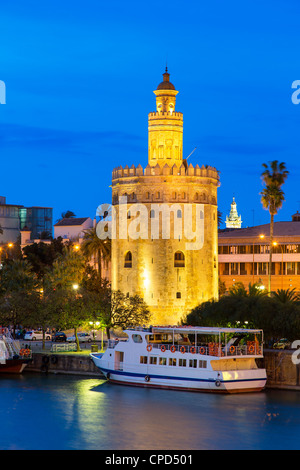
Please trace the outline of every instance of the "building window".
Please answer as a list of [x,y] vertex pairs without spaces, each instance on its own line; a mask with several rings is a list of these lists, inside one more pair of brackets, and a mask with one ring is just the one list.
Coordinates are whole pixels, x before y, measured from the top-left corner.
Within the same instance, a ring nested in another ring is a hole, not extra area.
[[150,218],[154,218],[155,216],[155,212],[152,208],[152,210],[150,210]]
[[295,275],[295,263],[293,262],[288,262],[286,263],[287,269],[286,267],[287,271],[287,275]]
[[230,263],[231,267],[231,275],[238,275],[238,263]]
[[166,357],[160,357],[159,360],[159,365],[165,365],[167,364],[167,360]]
[[169,366],[176,366],[176,358],[169,358]]
[[179,210],[177,210],[177,218],[182,218],[182,212],[179,208]]
[[186,367],[186,359],[179,359],[179,364],[177,364],[181,367]]
[[147,356],[140,356],[140,364],[147,364]]
[[179,251],[174,254],[174,267],[185,267],[185,257],[183,253],[184,252]]
[[132,268],[132,254],[129,250],[125,255],[124,267],[127,268]]
[[150,362],[149,363],[153,365],[156,365],[157,363],[157,357],[150,356]]
[[181,292],[176,292],[176,297],[177,299],[181,299]]

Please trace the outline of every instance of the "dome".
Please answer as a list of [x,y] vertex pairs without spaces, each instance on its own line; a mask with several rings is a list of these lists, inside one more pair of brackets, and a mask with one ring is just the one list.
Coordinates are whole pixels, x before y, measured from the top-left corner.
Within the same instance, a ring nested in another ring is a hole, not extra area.
[[166,66],[166,70],[164,74],[163,75],[164,80],[158,85],[157,90],[175,90],[175,86],[169,81],[169,77],[170,75],[167,70],[168,70]]

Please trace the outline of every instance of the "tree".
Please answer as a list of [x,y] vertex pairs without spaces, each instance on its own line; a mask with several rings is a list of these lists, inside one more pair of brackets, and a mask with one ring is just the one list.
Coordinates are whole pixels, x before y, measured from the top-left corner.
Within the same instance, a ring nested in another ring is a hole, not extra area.
[[85,273],[86,263],[83,254],[78,251],[76,251],[71,247],[65,247],[62,254],[57,256],[57,257],[53,263],[53,268],[47,277],[46,281],[52,285],[50,286],[54,289],[62,288],[67,289],[71,289],[75,290],[79,288],[80,285],[83,280]]
[[269,259],[269,267],[268,290],[269,295],[271,295],[271,282],[272,260],[273,243],[274,221],[274,217],[281,207],[284,200],[284,193],[281,188],[285,181],[289,173],[286,169],[285,163],[279,163],[275,160],[269,163],[270,167],[266,164],[263,164],[264,171],[261,176],[265,187],[260,194],[263,207],[269,211],[270,215],[270,236]]
[[218,229],[220,229],[223,222],[222,216],[222,212],[218,210],[217,213],[217,217]]
[[297,293],[295,288],[291,289],[279,289],[275,292],[272,293],[272,296],[278,300],[280,302],[285,304],[289,303],[298,302],[299,300],[299,294]]
[[65,218],[72,218],[76,217],[75,213],[72,211],[68,210],[66,211],[61,213],[61,217],[56,221],[58,222]]
[[94,318],[94,320],[99,320],[105,325],[108,339],[110,336],[110,328],[125,328],[131,326],[139,326],[149,322],[151,315],[148,307],[142,298],[137,295],[132,296],[128,296],[119,291],[113,291],[108,287],[102,290],[101,298],[98,299],[99,302],[97,306],[94,310],[98,310],[99,316]]
[[86,323],[91,315],[89,311],[90,303],[82,286],[86,271],[86,263],[83,254],[73,249],[72,246],[64,247],[63,254],[58,256],[54,262],[52,271],[49,272],[45,278],[44,283],[48,298],[48,306],[50,309],[50,314],[56,326],[63,329],[74,328],[74,332],[77,346],[77,350],[79,350],[79,342],[77,334],[77,330]]
[[244,297],[264,296],[267,295],[267,294],[264,289],[261,289],[262,285],[259,283],[255,283],[253,284],[249,283],[248,288],[248,292],[247,290],[242,282],[238,282],[229,288],[229,296]]
[[31,265],[34,272],[35,272],[39,279],[43,279],[46,273],[50,269],[52,269],[54,261],[56,260],[58,256],[63,254],[64,246],[61,236],[57,239],[53,240],[47,244],[42,242],[38,243],[34,243],[23,248],[23,256]]
[[111,253],[111,240],[107,238],[107,239],[103,240],[99,238],[96,231],[96,226],[90,229],[84,230],[84,235],[82,245],[82,249],[85,254],[88,258],[95,257],[96,262],[98,270],[100,277],[102,277],[102,260],[107,261],[110,259]]
[[2,324],[13,325],[13,331],[15,331],[16,326],[19,324],[28,324],[29,319],[35,309],[40,294],[38,281],[36,275],[32,272],[30,264],[24,260],[11,260],[2,267],[0,278],[0,315]]

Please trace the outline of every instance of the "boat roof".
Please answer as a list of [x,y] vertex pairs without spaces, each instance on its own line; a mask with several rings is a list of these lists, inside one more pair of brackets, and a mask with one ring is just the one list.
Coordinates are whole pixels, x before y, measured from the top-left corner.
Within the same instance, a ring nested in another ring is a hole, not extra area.
[[[151,326],[150,328],[146,328],[138,327],[131,330],[137,331],[141,331],[149,334],[154,333],[168,333],[191,334],[208,334],[217,335],[221,333],[226,333],[230,334],[239,333],[244,333],[242,334],[250,333],[254,334],[257,333],[261,333],[264,331],[261,329],[233,328],[219,327],[210,327],[188,326]],[[127,330],[130,331],[129,327]]]

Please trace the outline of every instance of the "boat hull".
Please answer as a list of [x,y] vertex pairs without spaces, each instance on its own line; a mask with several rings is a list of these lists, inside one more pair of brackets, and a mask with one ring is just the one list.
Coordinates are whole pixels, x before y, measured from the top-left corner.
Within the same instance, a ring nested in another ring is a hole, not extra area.
[[264,389],[266,382],[266,373],[264,369],[246,370],[233,371],[224,373],[218,371],[210,372],[197,377],[184,377],[176,375],[170,375],[168,376],[148,373],[130,372],[123,370],[113,370],[105,367],[100,356],[95,355],[91,355],[92,360],[110,382],[118,384],[173,390],[180,390],[198,392],[233,393],[241,393],[258,392]]
[[28,360],[20,359],[9,359],[3,364],[0,363],[0,373],[4,373],[21,374],[28,363],[29,362]]

